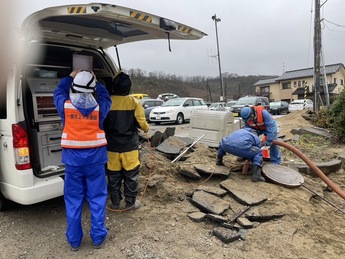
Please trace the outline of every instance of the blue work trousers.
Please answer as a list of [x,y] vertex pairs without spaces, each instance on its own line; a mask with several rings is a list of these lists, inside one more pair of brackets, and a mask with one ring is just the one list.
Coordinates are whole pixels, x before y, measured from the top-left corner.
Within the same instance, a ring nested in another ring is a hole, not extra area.
[[90,236],[94,244],[98,244],[102,242],[106,236],[108,232],[105,226],[106,205],[107,197],[107,187],[105,169],[104,163],[97,165],[84,167],[82,166],[79,167],[66,165],[64,191],[64,197],[66,209],[67,228],[66,233],[67,241],[74,247],[79,247],[83,237],[83,233],[81,219],[82,221],[82,212],[85,199],[88,203],[90,209],[91,217],[90,219],[91,223]]
[[218,155],[223,156],[227,153],[246,159],[251,161],[253,165],[262,166],[262,155],[261,148],[256,146],[253,146],[249,148],[245,148],[237,146],[238,147],[231,146],[224,143],[221,143],[221,144],[218,149]]

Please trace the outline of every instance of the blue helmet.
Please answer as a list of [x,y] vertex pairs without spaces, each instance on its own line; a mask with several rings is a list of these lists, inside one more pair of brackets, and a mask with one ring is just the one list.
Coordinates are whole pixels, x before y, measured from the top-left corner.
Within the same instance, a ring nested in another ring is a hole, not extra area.
[[251,108],[247,106],[245,107],[243,107],[240,112],[240,116],[241,116],[243,120],[245,120],[249,118],[252,112]]

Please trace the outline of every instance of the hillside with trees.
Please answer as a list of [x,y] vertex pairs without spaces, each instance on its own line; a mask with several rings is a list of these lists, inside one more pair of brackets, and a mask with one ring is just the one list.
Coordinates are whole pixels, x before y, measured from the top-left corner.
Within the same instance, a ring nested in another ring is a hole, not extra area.
[[[185,96],[190,96],[203,98],[205,101],[214,102],[218,101],[221,94],[220,83],[219,77],[191,76],[180,76],[168,74],[161,72],[146,72],[140,69],[129,69],[127,72],[130,76],[132,80],[132,93],[147,93],[150,97],[155,98],[162,93],[168,93],[168,92],[176,94],[182,97]],[[271,78],[276,76],[255,75],[243,76],[232,73],[223,73],[223,82],[226,99],[237,99],[240,97],[247,95],[255,95],[255,93],[253,85],[258,81],[262,79]]]

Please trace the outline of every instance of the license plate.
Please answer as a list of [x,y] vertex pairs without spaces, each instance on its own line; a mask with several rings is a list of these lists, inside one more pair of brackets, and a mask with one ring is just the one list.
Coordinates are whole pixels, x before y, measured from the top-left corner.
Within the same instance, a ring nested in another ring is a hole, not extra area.
[[238,116],[238,113],[233,113],[233,116]]
[[156,116],[156,119],[159,120],[162,118],[160,116]]

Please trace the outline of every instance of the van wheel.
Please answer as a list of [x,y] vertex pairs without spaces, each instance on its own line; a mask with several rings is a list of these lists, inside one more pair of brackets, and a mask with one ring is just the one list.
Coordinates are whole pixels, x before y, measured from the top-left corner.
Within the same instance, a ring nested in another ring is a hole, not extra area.
[[4,211],[7,207],[9,202],[3,195],[0,191],[0,211]]
[[184,117],[182,113],[180,113],[177,115],[176,122],[178,124],[182,124],[184,121]]

